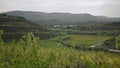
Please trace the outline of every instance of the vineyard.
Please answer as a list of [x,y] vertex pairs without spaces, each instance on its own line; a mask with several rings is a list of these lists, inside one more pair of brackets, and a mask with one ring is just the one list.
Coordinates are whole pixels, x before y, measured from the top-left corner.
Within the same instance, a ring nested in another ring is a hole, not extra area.
[[[58,42],[55,42],[61,40],[61,38],[63,38],[62,40],[67,40],[62,37],[57,37],[51,39],[45,40],[41,40],[37,37],[35,37],[32,33],[28,33],[28,34],[23,36],[22,39],[19,40],[19,42],[14,42],[5,43],[0,35],[0,67],[3,68],[120,68],[120,55],[115,53],[106,52],[100,51],[94,52],[96,51],[89,51],[77,50],[73,48],[70,48],[66,47],[62,44]],[[75,40],[74,42],[77,44],[79,43],[76,43],[78,40],[84,43],[86,42],[81,41],[85,39],[82,38],[84,37],[82,36],[81,35],[82,40],[79,39],[80,38],[74,39],[77,36],[68,36],[67,37],[68,39],[67,41],[72,42],[72,40]],[[90,39],[86,40],[89,42],[86,44],[92,44],[97,43],[97,36],[96,39]],[[104,40],[109,38],[111,37],[104,37],[100,38],[101,42],[104,38]],[[88,40],[96,40],[92,42]],[[94,35],[93,37],[95,38]],[[88,38],[87,36],[86,38]],[[2,32],[1,33],[2,35]],[[68,37],[71,37],[69,38]],[[92,43],[89,43],[90,42]]]

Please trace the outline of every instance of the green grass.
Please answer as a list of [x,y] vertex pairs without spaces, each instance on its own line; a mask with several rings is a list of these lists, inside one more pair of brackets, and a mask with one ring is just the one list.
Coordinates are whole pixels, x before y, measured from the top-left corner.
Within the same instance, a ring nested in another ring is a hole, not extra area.
[[45,40],[40,40],[38,44],[39,45],[42,47],[49,48],[56,48],[58,45],[63,48],[66,47],[61,44],[55,41],[48,39],[50,40],[47,39]]
[[[61,48],[61,46],[59,45],[55,48],[42,47],[39,45],[33,45],[25,46],[20,45],[16,44],[18,45],[11,44],[13,45],[6,46],[2,46],[2,52],[0,54],[0,67],[3,68],[27,68],[25,67],[30,68],[50,68],[51,66],[55,66],[53,67],[57,68],[61,66],[64,68],[68,65],[69,66],[72,68],[76,68],[77,67],[77,63],[80,62],[81,62],[82,65],[86,66],[86,68],[119,68],[120,66],[119,64],[120,62],[119,58],[120,59],[119,55],[108,53],[101,52],[85,51],[80,51],[80,52],[77,50],[66,48]],[[34,46],[34,49],[33,47]]]
[[79,44],[91,45],[104,41],[112,37],[108,36],[104,36],[90,35],[69,35],[70,39],[63,42],[68,43],[74,45],[81,45]]
[[3,44],[0,44],[0,66],[2,68],[58,68],[62,67],[63,68],[68,68],[65,66],[70,66],[72,68],[77,68],[77,64],[79,63],[87,68],[120,68],[120,55],[110,53],[106,53],[101,51],[97,52],[91,51],[79,51],[72,48],[67,48],[63,46],[62,47],[60,43],[56,43],[55,40],[56,38],[48,40],[39,40],[39,38],[35,37],[34,36],[32,33],[27,34],[29,35],[22,37],[25,39],[23,40],[21,39],[20,41],[15,43],[16,42],[6,43],[5,45],[4,43],[1,39],[0,43],[2,42]]
[[44,47],[48,47],[48,48],[52,47],[56,47],[57,43],[57,42],[52,41],[48,40],[40,40],[39,43],[40,46]]

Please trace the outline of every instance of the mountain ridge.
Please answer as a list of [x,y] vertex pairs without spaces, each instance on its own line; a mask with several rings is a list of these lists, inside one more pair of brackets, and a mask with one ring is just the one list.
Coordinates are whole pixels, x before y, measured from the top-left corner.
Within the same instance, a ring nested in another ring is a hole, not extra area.
[[83,22],[87,22],[91,21],[96,22],[113,22],[120,21],[120,18],[114,18],[102,16],[95,16],[90,14],[84,13],[86,14],[78,14],[66,13],[54,12],[50,13],[42,12],[28,11],[9,11],[11,12],[6,12],[7,15],[17,16],[21,16],[27,19],[28,20],[41,24],[46,24],[44,23],[49,24],[53,24],[68,23]]

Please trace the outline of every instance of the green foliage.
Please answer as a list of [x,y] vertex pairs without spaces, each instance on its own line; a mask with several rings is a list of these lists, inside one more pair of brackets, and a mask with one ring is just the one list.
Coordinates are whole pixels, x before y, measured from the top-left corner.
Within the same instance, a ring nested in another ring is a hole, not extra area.
[[100,42],[104,41],[112,37],[108,36],[104,36],[90,35],[69,35],[70,37],[71,38],[63,42],[76,46],[74,45],[78,46],[82,44],[86,45],[87,47],[91,45],[96,44]]
[[[42,40],[39,40],[39,38],[34,36],[32,33],[28,33],[27,35],[23,36],[23,38],[18,42],[14,42],[3,44],[4,46],[3,45],[0,49],[0,67],[3,68],[60,68],[60,67],[64,68],[69,67],[74,68],[78,68],[77,64],[79,63],[81,65],[87,68],[120,68],[120,59],[119,55],[115,54],[101,52],[85,51],[79,51],[72,48],[70,48],[62,47],[62,44],[58,43],[56,44],[55,48],[50,47],[48,47],[41,46],[40,42],[42,43]],[[49,46],[48,40],[43,42],[44,43],[48,43],[48,46]],[[54,42],[55,38],[54,40],[49,40]],[[45,45],[47,46],[47,44]]]
[[120,49],[120,35],[117,35],[119,36],[113,37],[103,42],[103,46],[104,48],[115,49]]
[[4,45],[3,44],[3,41],[2,36],[3,32],[4,31],[0,30],[0,46]]
[[116,49],[120,49],[120,35],[116,37],[115,43]]

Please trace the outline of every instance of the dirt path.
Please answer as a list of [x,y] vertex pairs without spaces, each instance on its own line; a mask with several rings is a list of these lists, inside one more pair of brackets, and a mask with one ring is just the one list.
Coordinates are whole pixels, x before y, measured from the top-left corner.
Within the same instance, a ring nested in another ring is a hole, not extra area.
[[[100,43],[99,43],[89,46],[93,48],[97,46],[100,46],[104,43],[102,42]],[[120,50],[114,49],[108,49],[108,51],[113,52],[115,52],[120,53]]]
[[109,49],[110,52],[115,52],[120,53],[120,50],[113,49]]
[[93,47],[93,48],[97,46],[100,46],[104,43],[102,42],[89,46],[92,47]]

